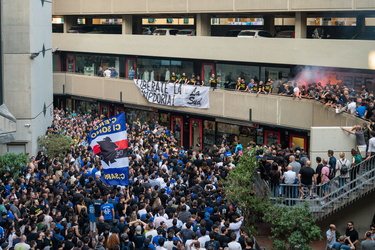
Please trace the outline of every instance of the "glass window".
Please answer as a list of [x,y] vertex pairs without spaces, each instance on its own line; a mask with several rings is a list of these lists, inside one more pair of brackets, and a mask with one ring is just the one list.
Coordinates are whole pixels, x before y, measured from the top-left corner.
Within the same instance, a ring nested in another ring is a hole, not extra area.
[[259,67],[257,66],[238,65],[232,64],[216,64],[216,68],[217,76],[220,82],[223,83],[224,81],[224,87],[228,89],[234,89],[235,87],[236,81],[238,77],[244,78],[247,84],[248,83],[249,83],[252,78],[256,81],[260,80],[259,79]]
[[203,139],[203,147],[210,147],[215,144],[215,122],[213,121],[209,121],[205,120],[204,122]]
[[188,75],[193,72],[193,62],[186,61],[168,60],[155,59],[143,58],[137,58],[137,79],[142,79],[148,81],[168,81],[172,71],[176,73],[176,75],[181,75],[184,71]]
[[97,74],[99,67],[103,67],[103,71],[107,68],[112,68],[113,66],[118,73],[119,71],[119,57],[111,56],[91,55],[77,54],[76,57],[76,72],[81,74],[93,76]]
[[274,81],[278,80],[282,80],[283,82],[287,82],[289,79],[290,72],[290,68],[285,68],[267,67],[261,67],[261,80],[265,82],[267,82],[268,79],[270,79]]
[[217,134],[217,140],[216,142],[219,146],[222,140],[222,135],[226,135],[228,140],[229,140],[229,144],[233,142],[235,137],[239,135],[240,127],[241,126],[222,123],[218,123]]

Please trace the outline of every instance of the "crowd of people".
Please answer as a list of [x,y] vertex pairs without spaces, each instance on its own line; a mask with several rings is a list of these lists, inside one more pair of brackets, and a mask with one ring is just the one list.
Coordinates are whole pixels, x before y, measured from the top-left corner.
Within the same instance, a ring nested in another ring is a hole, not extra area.
[[223,178],[234,168],[238,158],[238,153],[230,153],[229,143],[224,138],[222,145],[207,151],[194,151],[190,148],[186,150],[175,147],[176,141],[172,132],[156,123],[151,126],[137,122],[127,124],[129,148],[129,186],[106,186],[100,180],[102,167],[100,159],[91,151],[86,138],[93,126],[101,121],[103,117],[68,113],[63,110],[56,109],[52,125],[47,130],[46,135],[62,134],[71,137],[75,143],[67,154],[48,155],[44,152],[39,152],[18,176],[8,171],[1,177],[0,220],[0,249],[54,249],[96,249],[101,250],[110,249],[156,249],[160,250],[185,249],[189,250],[202,249],[214,250],[223,249],[253,249],[254,240],[243,225],[243,219],[235,206],[227,202],[218,178]]

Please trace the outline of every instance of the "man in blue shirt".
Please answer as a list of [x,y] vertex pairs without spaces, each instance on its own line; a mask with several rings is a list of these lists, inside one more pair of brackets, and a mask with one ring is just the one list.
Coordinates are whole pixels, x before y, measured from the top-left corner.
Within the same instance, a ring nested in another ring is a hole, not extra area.
[[115,213],[113,204],[109,203],[107,197],[104,197],[103,200],[104,204],[100,206],[101,214],[104,218],[105,222],[112,224],[114,217]]

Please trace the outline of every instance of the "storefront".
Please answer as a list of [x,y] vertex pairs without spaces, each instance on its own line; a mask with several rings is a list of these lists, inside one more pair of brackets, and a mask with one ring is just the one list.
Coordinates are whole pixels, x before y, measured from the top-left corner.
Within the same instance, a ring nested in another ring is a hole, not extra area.
[[120,103],[112,103],[72,97],[55,96],[55,104],[65,108],[69,111],[85,113],[92,113],[109,117],[125,111],[127,123],[139,122],[148,125],[152,130],[155,126],[156,122],[172,131],[177,141],[177,146],[188,148],[192,146],[194,150],[210,148],[214,145],[220,146],[224,134],[232,145],[241,142],[244,147],[251,144],[264,145],[281,144],[283,148],[300,146],[300,148],[306,149],[308,145],[308,132],[286,128],[275,127],[243,121],[234,121],[221,118],[203,116],[195,114],[175,112],[170,110],[162,110],[145,107],[135,107],[131,105]]

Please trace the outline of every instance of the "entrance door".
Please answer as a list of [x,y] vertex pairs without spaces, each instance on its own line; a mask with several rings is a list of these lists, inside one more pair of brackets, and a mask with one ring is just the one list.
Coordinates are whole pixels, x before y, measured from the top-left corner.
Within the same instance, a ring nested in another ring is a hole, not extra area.
[[203,148],[202,131],[203,133],[203,123],[201,119],[190,119],[189,134],[190,136],[189,141],[189,145],[193,146],[194,150],[198,150]]
[[271,131],[267,130],[265,130],[264,136],[264,140],[266,145],[269,146],[273,144],[280,144],[280,132]]
[[106,118],[109,118],[110,116],[110,106],[105,104],[100,104],[100,114],[106,116]]
[[292,148],[296,148],[298,146],[303,149],[306,150],[307,150],[306,145],[307,147],[307,137],[305,136],[290,134],[289,139],[289,147]]
[[114,115],[117,115],[122,113],[126,110],[125,109],[124,107],[116,106],[114,108]]
[[174,133],[174,135],[177,141],[177,146],[179,147],[183,146],[183,117],[181,116],[176,116],[172,115],[171,118],[171,129]]
[[215,64],[213,63],[202,63],[201,76],[202,80],[205,82],[206,86],[209,80],[211,75],[215,73]]
[[126,78],[133,79],[137,79],[136,72],[135,74],[136,70],[136,58],[126,58]]

